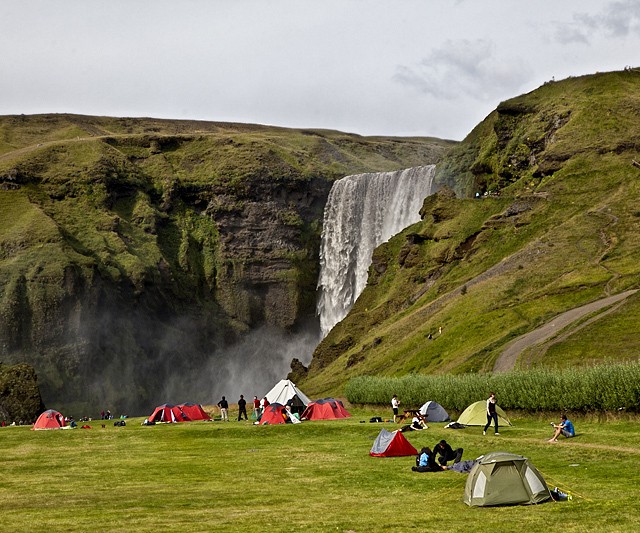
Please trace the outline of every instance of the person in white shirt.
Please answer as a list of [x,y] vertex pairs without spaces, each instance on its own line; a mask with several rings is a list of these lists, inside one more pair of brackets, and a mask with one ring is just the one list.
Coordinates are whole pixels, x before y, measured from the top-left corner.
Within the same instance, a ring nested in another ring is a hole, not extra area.
[[400,403],[397,397],[398,396],[394,394],[391,400],[391,402],[393,413],[393,422],[396,423],[397,421],[398,411]]

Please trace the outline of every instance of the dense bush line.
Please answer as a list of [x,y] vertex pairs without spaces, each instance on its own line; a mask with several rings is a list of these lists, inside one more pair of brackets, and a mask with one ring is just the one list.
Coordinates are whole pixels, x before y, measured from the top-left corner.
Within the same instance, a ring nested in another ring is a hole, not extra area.
[[434,400],[449,410],[461,411],[473,402],[487,398],[490,391],[495,391],[500,406],[505,409],[516,409],[528,411],[560,410],[583,411],[612,411],[622,409],[638,412],[640,405],[640,362],[602,365],[592,367],[555,370],[543,368],[495,374],[474,374],[431,376],[421,375],[408,375],[400,378],[365,376],[351,379],[346,386],[346,397],[351,403],[366,404],[389,404],[393,394],[397,394],[402,403],[402,407],[418,407],[428,400]]

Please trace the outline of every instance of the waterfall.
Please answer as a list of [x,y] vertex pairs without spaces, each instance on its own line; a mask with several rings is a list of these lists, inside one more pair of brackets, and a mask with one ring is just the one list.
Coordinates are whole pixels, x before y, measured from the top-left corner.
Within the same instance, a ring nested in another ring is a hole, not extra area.
[[323,338],[340,321],[344,318],[366,285],[368,272],[374,249],[408,226],[420,220],[419,212],[425,197],[432,193],[432,183],[435,172],[435,164],[392,172],[360,174],[344,177],[333,184],[325,207],[320,255],[320,272],[318,286],[320,292],[317,306]]

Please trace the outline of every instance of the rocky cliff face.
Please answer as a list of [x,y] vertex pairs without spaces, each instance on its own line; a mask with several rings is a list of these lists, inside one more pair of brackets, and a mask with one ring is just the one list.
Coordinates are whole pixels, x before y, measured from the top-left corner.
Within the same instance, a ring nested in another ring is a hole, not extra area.
[[169,401],[211,401],[219,394],[254,393],[239,387],[255,386],[259,374],[267,388],[282,369],[269,359],[278,355],[287,369],[291,357],[282,354],[282,340],[294,338],[307,328],[316,329],[315,302],[322,211],[333,180],[350,173],[394,169],[435,162],[452,144],[431,139],[364,138],[335,132],[288,130],[246,125],[142,119],[119,119],[58,115],[0,117],[0,355],[5,362],[30,362],[38,373],[45,403],[81,417],[106,406],[115,412],[147,412],[154,404]]

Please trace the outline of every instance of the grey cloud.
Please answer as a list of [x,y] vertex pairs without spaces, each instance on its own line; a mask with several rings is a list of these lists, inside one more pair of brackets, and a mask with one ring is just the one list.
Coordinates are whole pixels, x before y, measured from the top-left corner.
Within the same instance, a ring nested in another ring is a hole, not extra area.
[[520,59],[499,57],[492,42],[487,40],[463,40],[459,41],[449,41],[441,48],[434,50],[418,64],[413,66],[401,65],[397,67],[394,81],[412,87],[425,94],[441,99],[453,100],[463,96],[470,96],[482,100],[490,100],[502,94],[511,92],[519,88],[529,76],[527,63]]
[[571,23],[555,23],[554,39],[561,44],[579,43],[588,45],[596,34],[602,33],[611,38],[622,38],[632,34],[640,35],[640,3],[635,0],[622,0],[607,3],[597,14],[582,12],[574,14]]
[[600,24],[609,35],[614,37],[621,36],[626,36],[631,33],[640,34],[640,4],[635,0],[626,0],[622,1],[611,2],[604,8]]

